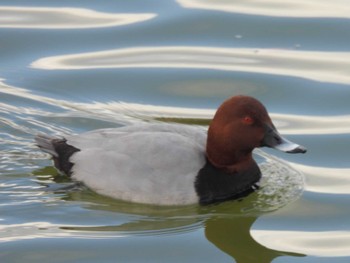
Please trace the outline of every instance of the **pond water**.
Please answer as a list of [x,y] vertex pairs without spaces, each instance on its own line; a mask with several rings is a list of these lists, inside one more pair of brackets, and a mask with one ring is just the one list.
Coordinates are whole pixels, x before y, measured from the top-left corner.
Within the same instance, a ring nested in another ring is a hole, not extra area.
[[[0,11],[0,258],[1,262],[253,262],[261,263],[268,262],[350,262],[350,166],[349,159],[350,135],[350,6],[347,0],[267,1],[189,0],[135,0],[131,1],[63,0],[0,0]],[[255,154],[264,174],[262,189],[242,200],[208,206],[160,207],[128,203],[103,197],[57,173],[47,156],[36,148],[32,140],[36,133],[63,134],[78,133],[98,128],[117,127],[142,122],[183,122],[205,128],[220,102],[237,93],[256,97],[265,104],[280,132],[291,140],[304,145],[309,151],[304,155],[290,155],[267,149],[257,150]]]

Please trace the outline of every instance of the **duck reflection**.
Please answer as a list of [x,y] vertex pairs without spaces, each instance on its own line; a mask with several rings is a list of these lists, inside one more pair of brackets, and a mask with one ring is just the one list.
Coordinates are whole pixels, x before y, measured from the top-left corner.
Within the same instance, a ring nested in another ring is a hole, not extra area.
[[205,235],[207,239],[222,251],[234,258],[237,263],[255,263],[253,262],[262,263],[267,263],[271,262],[276,258],[282,256],[301,256],[303,255],[272,250],[265,247],[258,243],[251,237],[250,232],[251,227],[257,218],[254,216],[243,216],[245,217],[213,218],[206,220],[205,225]]
[[250,234],[250,230],[256,219],[265,214],[264,212],[258,211],[254,205],[258,197],[257,193],[252,194],[239,201],[231,201],[213,205],[207,206],[192,205],[188,206],[174,206],[166,207],[140,204],[121,201],[99,195],[80,185],[67,181],[67,177],[58,175],[51,177],[52,181],[43,175],[54,172],[51,167],[47,167],[36,172],[38,183],[47,186],[48,191],[58,193],[59,198],[68,201],[81,202],[81,206],[88,210],[94,215],[97,211],[109,213],[112,212],[112,220],[110,224],[92,225],[87,222],[82,222],[77,226],[67,226],[61,227],[61,231],[73,231],[77,233],[85,232],[103,236],[109,235],[112,237],[116,235],[156,235],[177,233],[184,233],[198,230],[204,227],[205,238],[219,249],[233,258],[235,262],[242,263],[250,262],[267,263],[280,256],[302,256],[304,255],[273,250],[263,246],[254,240]]
[[[205,207],[196,206],[174,207],[162,207],[134,204],[114,200],[110,200],[114,204],[109,206],[108,210],[120,213],[139,215],[136,219],[116,226],[111,226],[76,228],[72,230],[105,231],[117,231],[125,234],[140,235],[153,235],[177,233],[182,233],[190,231],[194,231],[204,227],[205,238],[222,251],[229,255],[238,263],[263,263],[272,262],[273,259],[282,256],[302,256],[302,255],[273,250],[263,246],[254,240],[250,234],[250,229],[257,218],[264,214],[245,212],[244,210],[255,199],[254,194],[241,201],[233,201],[221,204]],[[98,209],[106,209],[106,206],[100,206],[96,203],[89,208]],[[96,202],[96,194],[91,192],[88,195]],[[108,198],[101,197],[100,201],[105,204]],[[69,198],[75,198],[71,194]]]

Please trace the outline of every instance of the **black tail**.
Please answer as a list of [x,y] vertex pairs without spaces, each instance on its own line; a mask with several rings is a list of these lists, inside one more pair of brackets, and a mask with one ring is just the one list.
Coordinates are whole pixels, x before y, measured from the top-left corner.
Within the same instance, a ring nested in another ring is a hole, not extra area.
[[52,137],[44,134],[40,134],[34,137],[38,147],[43,151],[51,155],[55,166],[59,171],[63,172],[68,175],[71,175],[71,170],[74,164],[69,161],[70,157],[76,152],[80,151],[80,150],[66,143],[68,141],[64,138]]

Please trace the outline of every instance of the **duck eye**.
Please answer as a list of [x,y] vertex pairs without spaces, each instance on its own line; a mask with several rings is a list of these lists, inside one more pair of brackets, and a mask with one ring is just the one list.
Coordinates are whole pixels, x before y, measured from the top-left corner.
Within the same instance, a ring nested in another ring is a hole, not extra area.
[[252,119],[250,116],[245,116],[244,118],[243,116],[242,122],[245,124],[250,125],[254,123],[253,117]]

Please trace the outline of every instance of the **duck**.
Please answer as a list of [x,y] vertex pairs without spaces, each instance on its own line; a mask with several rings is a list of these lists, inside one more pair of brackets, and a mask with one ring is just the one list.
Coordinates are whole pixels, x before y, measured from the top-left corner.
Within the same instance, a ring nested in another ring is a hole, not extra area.
[[168,123],[142,123],[116,128],[109,128],[93,130],[77,135],[53,136],[41,133],[35,136],[36,145],[43,151],[51,155],[55,167],[59,171],[71,177],[73,181],[81,182],[89,188],[99,194],[120,200],[137,203],[155,205],[186,205],[195,204],[206,205],[241,198],[255,191],[262,176],[259,168],[252,155],[253,150],[258,147],[269,147],[289,153],[306,153],[306,148],[290,141],[281,136],[274,125],[264,105],[258,100],[252,97],[244,95],[236,95],[226,100],[220,105],[211,121],[207,131],[191,125]]

